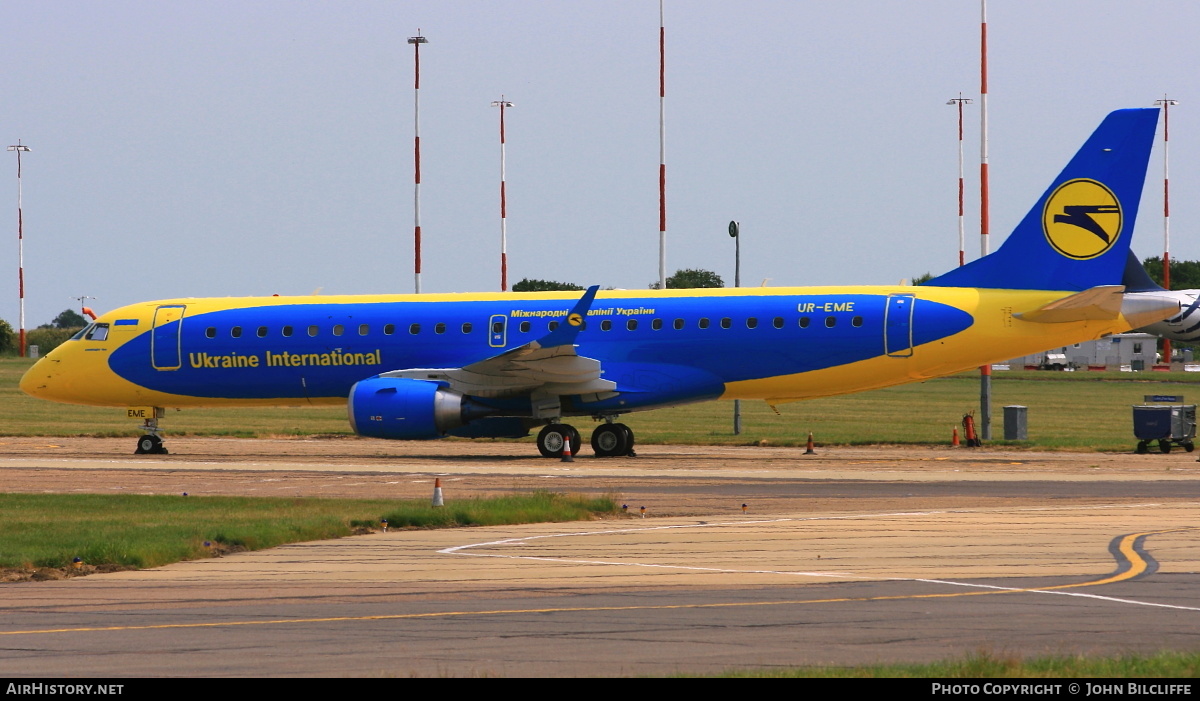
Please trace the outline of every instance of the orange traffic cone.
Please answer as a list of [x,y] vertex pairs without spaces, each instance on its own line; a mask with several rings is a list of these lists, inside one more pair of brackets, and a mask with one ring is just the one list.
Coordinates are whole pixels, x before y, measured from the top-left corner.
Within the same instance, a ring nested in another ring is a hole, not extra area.
[[440,481],[440,478],[435,478],[435,484],[432,502],[432,507],[440,507],[444,506],[442,489]]
[[952,436],[952,447],[960,447],[960,441],[958,429],[957,427],[953,427]]
[[570,443],[570,439],[568,436],[564,436],[564,441],[561,462],[572,462],[574,461]]
[[809,431],[806,447],[805,455],[815,455],[814,444],[813,435],[811,431]]

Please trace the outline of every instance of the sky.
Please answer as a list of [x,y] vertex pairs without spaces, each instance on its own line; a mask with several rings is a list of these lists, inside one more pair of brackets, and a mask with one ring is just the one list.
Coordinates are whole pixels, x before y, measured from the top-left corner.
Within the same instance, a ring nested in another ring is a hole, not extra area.
[[[516,103],[506,113],[509,282],[526,277],[641,289],[658,279],[658,4],[657,0],[256,2],[0,1],[7,28],[0,49],[0,139],[33,149],[22,158],[27,328],[48,322],[83,294],[98,313],[140,301],[196,296],[413,292],[413,48],[405,39],[421,32],[422,254],[422,292],[500,290],[499,98]],[[976,100],[966,110],[967,260],[979,256],[979,3],[966,0],[843,0],[838,2],[666,0],[667,271],[702,267],[734,280],[734,246],[727,223],[740,221],[743,285],[891,284],[957,264],[957,112],[946,101],[959,95]],[[996,248],[1109,110],[1179,99],[1170,114],[1171,252],[1174,259],[1200,259],[1200,101],[1195,93],[1200,4],[1187,0],[993,0],[988,6],[991,229]],[[18,324],[17,186],[15,153],[0,156],[0,318]],[[1139,256],[1161,255],[1163,247],[1161,127],[1133,240]]]

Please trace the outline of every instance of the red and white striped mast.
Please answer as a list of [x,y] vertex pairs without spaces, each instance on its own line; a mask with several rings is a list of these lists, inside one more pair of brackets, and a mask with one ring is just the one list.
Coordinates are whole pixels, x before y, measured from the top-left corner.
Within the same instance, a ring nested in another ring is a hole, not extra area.
[[666,197],[665,193],[666,181],[665,118],[665,39],[664,0],[660,0],[660,70],[659,74],[660,94],[659,126],[660,144],[659,191],[659,218],[660,222],[659,249],[659,283],[660,289],[666,289]]
[[989,232],[990,234],[988,141],[987,78],[987,37],[986,0],[981,0],[981,87],[980,91],[981,109],[981,163],[980,167],[981,185],[981,256],[986,256],[990,251]]
[[30,148],[24,145],[18,139],[18,144],[6,147],[8,151],[16,152],[17,158],[18,206],[18,272],[19,294],[19,357],[26,357],[25,296],[23,270],[23,214],[22,191],[22,173],[21,162],[22,153],[29,152]]
[[[981,154],[980,177],[981,206],[980,210],[981,256],[987,256],[990,251],[989,233],[990,229],[988,151],[987,68],[987,37],[986,0],[981,0],[981,86],[980,91],[981,113]],[[981,367],[981,384],[980,439],[991,440],[991,364],[986,364]]]
[[[1164,99],[1156,100],[1155,104],[1163,108],[1164,129],[1163,134],[1164,198],[1163,213],[1164,235],[1163,274],[1163,285],[1164,289],[1170,289],[1169,218],[1169,161],[1168,157],[1169,135],[1169,107],[1178,104],[1178,100],[1170,99],[1164,93]],[[1163,338],[1163,355],[1167,363],[1171,363],[1172,351],[1170,339]]]
[[964,134],[963,121],[963,104],[973,104],[971,99],[963,98],[960,91],[959,97],[950,99],[947,104],[957,104],[958,122],[958,237],[959,243],[958,264],[961,268],[965,263],[965,236],[964,213],[964,198],[965,194],[964,183],[964,159],[963,138]]
[[418,29],[418,36],[410,37],[406,41],[414,46],[414,190],[414,261],[415,291],[418,295],[421,291],[421,236],[420,213],[420,148],[419,125],[419,48],[421,44],[428,43],[426,38],[420,35],[420,29]]
[[514,103],[510,101],[505,101],[503,94],[500,101],[491,101],[492,106],[500,108],[500,201],[501,223],[501,291],[507,291],[506,215],[506,163],[505,148],[506,142],[504,113],[506,108],[513,107]]

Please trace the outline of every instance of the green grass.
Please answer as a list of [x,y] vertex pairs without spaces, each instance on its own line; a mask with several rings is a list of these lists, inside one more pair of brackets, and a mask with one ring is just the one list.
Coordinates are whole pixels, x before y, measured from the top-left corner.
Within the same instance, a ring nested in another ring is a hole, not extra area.
[[288,543],[342,537],[352,534],[356,526],[376,527],[386,517],[391,527],[437,528],[472,525],[494,525],[582,520],[616,512],[616,501],[611,498],[591,499],[538,492],[532,495],[452,501],[439,510],[419,501],[157,496],[152,495],[0,494],[0,567],[66,567],[77,556],[90,565],[110,564],[141,568],[212,556],[204,541],[256,550]]
[[869,665],[858,667],[815,666],[764,670],[732,670],[712,676],[742,678],[928,678],[939,679],[1048,678],[1089,678],[1101,683],[1108,679],[1179,679],[1200,677],[1200,653],[1164,651],[1153,655],[1126,655],[1109,657],[1061,656],[1026,659],[980,653],[953,660],[924,664]]
[[[732,435],[732,402],[712,402],[623,416],[621,420],[633,427],[639,444],[737,445],[742,444],[803,445],[810,430],[822,445],[901,444],[948,444],[964,413],[979,408],[979,379],[972,373],[864,393],[780,405],[778,415],[762,401],[743,401],[743,433]],[[1003,437],[1003,405],[1027,405],[1030,440],[1017,444],[1037,449],[1126,451],[1135,446],[1130,406],[1143,403],[1143,394],[1182,394],[1189,403],[1200,403],[1200,373],[1161,373],[997,371],[993,377],[993,437]],[[83,407],[41,401],[22,394],[16,386],[29,361],[20,359],[0,359],[0,436],[137,436],[139,423],[125,418],[123,409]],[[167,436],[224,436],[247,437],[351,434],[343,407],[268,408],[189,409],[169,412],[161,424]],[[571,419],[587,438],[593,425],[590,418]]]

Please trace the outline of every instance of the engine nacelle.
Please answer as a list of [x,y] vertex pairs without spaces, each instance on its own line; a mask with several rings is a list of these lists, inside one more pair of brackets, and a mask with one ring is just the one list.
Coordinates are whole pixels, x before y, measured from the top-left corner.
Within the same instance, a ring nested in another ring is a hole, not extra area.
[[348,399],[348,411],[351,427],[358,435],[389,439],[430,439],[443,437],[450,431],[464,425],[469,421],[489,414],[493,411],[468,399],[461,394],[434,382],[402,378],[375,377],[358,382],[351,388]]

